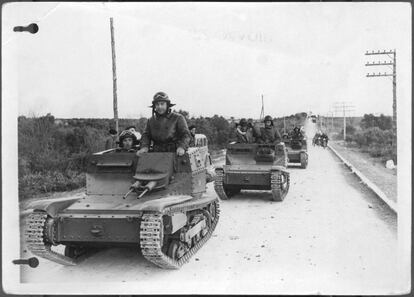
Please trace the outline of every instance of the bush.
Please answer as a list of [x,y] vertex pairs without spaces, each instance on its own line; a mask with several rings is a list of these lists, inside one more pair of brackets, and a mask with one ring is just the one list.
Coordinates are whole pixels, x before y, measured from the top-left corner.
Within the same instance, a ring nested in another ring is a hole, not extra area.
[[357,131],[354,135],[347,136],[347,142],[355,142],[365,152],[369,153],[373,157],[381,157],[384,161],[391,159],[397,164],[397,154],[396,147],[393,142],[394,138],[394,134],[392,130],[383,130],[378,127],[370,127],[372,128],[365,129],[361,131]]
[[36,194],[45,193],[56,191],[67,191],[76,189],[85,186],[86,179],[85,178],[85,173],[79,173],[72,171],[68,171],[67,173],[63,173],[59,171],[49,171],[40,173],[41,172],[26,174],[19,178],[19,197],[26,198]]
[[367,129],[375,127],[377,127],[382,130],[387,130],[392,129],[392,117],[381,114],[380,116],[375,116],[372,114],[364,114],[364,116],[360,123],[361,128],[363,129]]

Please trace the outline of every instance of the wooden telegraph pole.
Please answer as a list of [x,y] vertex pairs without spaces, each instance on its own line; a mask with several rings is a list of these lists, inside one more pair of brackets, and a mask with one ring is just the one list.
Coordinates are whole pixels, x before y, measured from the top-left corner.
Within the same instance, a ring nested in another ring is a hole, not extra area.
[[333,107],[335,110],[335,112],[341,112],[342,110],[343,116],[343,136],[344,142],[346,139],[346,119],[347,113],[354,111],[354,105],[351,104],[346,102],[336,102]]
[[112,56],[112,65],[113,85],[113,103],[114,119],[117,133],[119,134],[118,110],[117,101],[117,83],[116,68],[116,64],[115,43],[114,30],[113,23],[113,19],[111,16],[110,21],[111,42]]
[[393,129],[395,140],[395,145],[396,143],[397,116],[396,109],[396,81],[396,50],[382,51],[376,51],[366,52],[365,55],[387,55],[391,61],[385,61],[381,62],[381,61],[369,63],[368,61],[364,66],[381,66],[386,65],[384,66],[392,67],[392,74],[385,72],[383,73],[379,72],[378,74],[372,73],[373,74],[368,73],[365,77],[379,77],[392,76],[393,92],[393,105],[392,103],[393,111]]

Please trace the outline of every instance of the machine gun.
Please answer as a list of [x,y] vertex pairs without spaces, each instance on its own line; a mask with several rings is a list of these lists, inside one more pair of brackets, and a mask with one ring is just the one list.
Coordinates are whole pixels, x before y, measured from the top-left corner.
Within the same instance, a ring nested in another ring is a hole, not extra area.
[[160,172],[144,172],[146,173],[140,172],[142,173],[137,173],[134,177],[137,181],[133,183],[130,187],[129,191],[123,196],[125,200],[130,193],[135,192],[139,194],[137,198],[138,199],[142,198],[145,194],[155,189],[163,188],[168,185],[169,181],[169,176],[168,172],[164,173]]

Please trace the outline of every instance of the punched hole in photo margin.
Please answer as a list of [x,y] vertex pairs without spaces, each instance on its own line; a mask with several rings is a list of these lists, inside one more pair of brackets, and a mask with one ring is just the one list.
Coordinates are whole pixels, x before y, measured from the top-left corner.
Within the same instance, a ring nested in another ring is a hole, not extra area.
[[33,23],[27,26],[15,26],[13,29],[14,32],[25,32],[23,31],[29,32],[33,34],[37,33],[39,30],[39,28],[37,24],[35,23]]

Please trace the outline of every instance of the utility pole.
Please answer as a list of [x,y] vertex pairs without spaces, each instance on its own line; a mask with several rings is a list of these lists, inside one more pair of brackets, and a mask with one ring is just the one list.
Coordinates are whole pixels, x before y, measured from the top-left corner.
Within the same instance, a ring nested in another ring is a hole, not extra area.
[[387,55],[391,61],[385,61],[381,62],[381,61],[369,63],[368,61],[364,66],[384,66],[392,67],[392,74],[385,72],[383,73],[379,72],[378,74],[372,73],[373,74],[367,73],[366,77],[379,77],[392,76],[393,92],[393,105],[392,103],[393,111],[393,129],[395,140],[395,144],[396,142],[397,117],[396,108],[396,71],[396,50],[382,51],[376,51],[366,52],[365,55]]
[[285,115],[283,118],[284,130],[284,135],[286,132],[286,126]]
[[112,65],[113,85],[113,106],[115,125],[116,126],[115,130],[119,133],[118,113],[117,98],[117,86],[116,65],[115,44],[114,30],[113,23],[113,19],[111,16],[110,21],[111,42],[112,56]]
[[264,105],[263,94],[261,95],[262,105],[260,117],[260,120],[263,120],[264,116]]
[[343,136],[344,142],[346,139],[346,119],[347,113],[354,111],[354,105],[348,102],[336,102],[334,105],[335,112],[341,112],[342,110],[343,118]]

